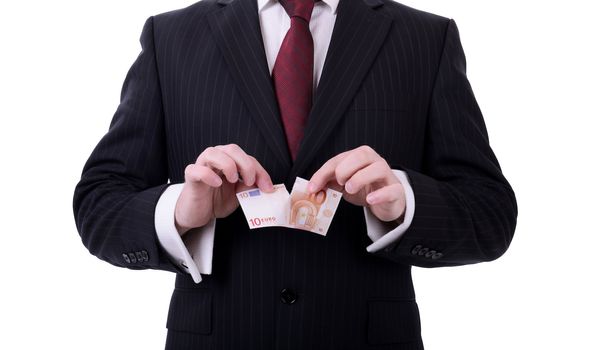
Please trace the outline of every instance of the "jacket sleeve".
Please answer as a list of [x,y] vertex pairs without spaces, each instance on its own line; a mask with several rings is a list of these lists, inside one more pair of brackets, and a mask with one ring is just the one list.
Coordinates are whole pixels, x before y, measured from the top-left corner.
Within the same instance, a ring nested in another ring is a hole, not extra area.
[[393,166],[407,172],[415,196],[415,211],[412,223],[406,232],[398,242],[374,253],[380,256],[405,264],[428,267],[454,266],[494,260],[502,255],[507,250],[515,231],[517,216],[516,198],[510,185],[502,173],[500,166],[490,146],[484,120],[466,75],[466,61],[455,20],[451,19],[448,24],[437,74],[432,92],[427,124],[423,164],[421,171],[401,166]]
[[126,76],[122,90],[120,103],[113,117],[108,130],[96,146],[83,168],[81,177],[74,190],[73,209],[76,226],[83,243],[92,254],[116,266],[138,269],[157,269],[185,273],[180,268],[173,264],[158,243],[154,221],[155,208],[160,195],[168,187],[167,156],[162,104],[153,37],[153,18],[146,20],[140,39],[142,50]]

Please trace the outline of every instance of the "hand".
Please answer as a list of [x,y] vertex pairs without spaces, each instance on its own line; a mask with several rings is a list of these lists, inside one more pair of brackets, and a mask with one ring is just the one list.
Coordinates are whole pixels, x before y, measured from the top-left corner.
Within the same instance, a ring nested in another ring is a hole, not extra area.
[[386,222],[396,220],[400,223],[406,207],[406,201],[402,185],[391,169],[387,162],[369,146],[363,146],[337,155],[326,162],[311,178],[308,187],[309,193],[315,193],[327,186],[336,190],[343,192],[343,198],[353,204],[361,206],[368,206],[373,214],[379,219]]
[[181,236],[189,230],[193,228],[204,226],[213,218],[222,218],[231,214],[239,206],[236,193],[250,188],[255,184],[264,192],[273,192],[273,185],[270,176],[255,158],[247,154],[238,146],[234,144],[211,147],[204,150],[198,157],[195,163],[187,166],[185,170],[185,182],[181,193],[177,201],[175,209],[175,224]]

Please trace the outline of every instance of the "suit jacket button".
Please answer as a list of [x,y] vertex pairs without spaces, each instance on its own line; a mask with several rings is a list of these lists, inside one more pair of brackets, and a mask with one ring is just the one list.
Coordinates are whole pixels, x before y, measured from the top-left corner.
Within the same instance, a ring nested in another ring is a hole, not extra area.
[[125,262],[127,263],[131,263],[130,257],[127,254],[123,253],[122,256]]
[[142,254],[141,256],[141,252],[135,252],[135,256],[136,256],[138,262],[143,262],[144,260]]
[[420,249],[418,253],[419,256],[422,256],[426,254],[430,249],[425,247],[425,248]]
[[284,288],[281,292],[280,295],[281,302],[285,304],[294,304],[297,299],[297,294],[293,291],[289,289]]
[[417,254],[422,247],[422,245],[416,245],[412,250],[411,252],[413,255],[417,255]]
[[129,257],[131,261],[131,263],[136,263],[137,261],[137,259],[134,253],[132,252],[130,252],[129,255]]

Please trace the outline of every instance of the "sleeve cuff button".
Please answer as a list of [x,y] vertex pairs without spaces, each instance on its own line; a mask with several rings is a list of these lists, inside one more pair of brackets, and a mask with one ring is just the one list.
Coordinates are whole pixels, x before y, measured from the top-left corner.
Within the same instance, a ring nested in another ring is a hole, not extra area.
[[439,252],[434,254],[433,254],[431,258],[435,260],[436,260],[442,257],[443,255],[444,254]]

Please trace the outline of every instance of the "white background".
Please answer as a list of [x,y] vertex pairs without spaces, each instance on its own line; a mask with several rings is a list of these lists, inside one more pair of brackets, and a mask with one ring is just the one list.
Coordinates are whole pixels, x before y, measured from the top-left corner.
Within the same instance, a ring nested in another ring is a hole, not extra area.
[[[122,0],[96,2],[92,1],[3,1],[0,6],[0,64],[1,246],[0,349],[60,348],[109,349],[163,349],[166,317],[174,275],[163,271],[134,271],[113,267],[89,254],[81,243],[73,220],[72,195],[84,163],[100,138],[108,129],[126,72],[140,51],[139,36],[145,20],[151,15],[188,5],[191,1]],[[517,233],[508,252],[495,262],[462,267],[433,269],[413,269],[426,349],[581,349],[588,346],[590,303],[589,270],[591,258],[589,183],[591,68],[589,12],[583,9],[584,1],[512,1],[408,0],[405,4],[456,19],[468,62],[468,75],[487,123],[491,144],[518,197],[519,213]]]

